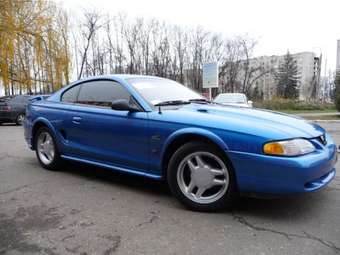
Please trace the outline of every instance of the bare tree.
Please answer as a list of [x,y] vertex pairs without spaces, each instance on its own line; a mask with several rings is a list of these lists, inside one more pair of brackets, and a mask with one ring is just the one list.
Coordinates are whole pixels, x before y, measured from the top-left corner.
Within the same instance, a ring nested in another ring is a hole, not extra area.
[[247,89],[246,89],[248,85],[253,72],[258,67],[254,68],[251,66],[250,59],[252,55],[254,47],[255,47],[256,43],[257,42],[252,39],[250,39],[245,37],[243,38],[239,38],[240,49],[242,53],[243,59],[242,63],[244,75],[242,85],[242,92],[246,92]]
[[251,90],[254,83],[266,73],[261,66],[254,65],[252,55],[256,42],[248,37],[238,37],[231,39],[225,38],[221,34],[209,32],[201,27],[193,29],[176,26],[155,20],[148,20],[141,18],[129,19],[125,15],[105,16],[100,19],[97,13],[85,13],[85,23],[81,26],[82,38],[78,43],[83,45],[78,53],[81,64],[78,77],[108,73],[126,73],[154,75],[174,79],[198,91],[203,91],[202,84],[202,67],[204,63],[216,61],[220,63],[220,70],[219,75],[221,92],[232,92],[241,91],[248,94]]
[[221,83],[221,92],[235,92],[236,88],[239,84],[239,74],[241,69],[242,55],[240,48],[240,43],[236,40],[229,40],[224,44],[225,55],[222,62],[219,74],[219,78]]
[[79,80],[82,77],[83,73],[84,66],[87,61],[87,56],[91,41],[93,37],[96,32],[100,27],[99,23],[100,19],[99,15],[95,12],[94,11],[92,12],[88,12],[84,14],[85,18],[85,22],[83,25],[84,29],[82,32],[82,34],[85,39],[85,46],[82,55],[81,65],[78,77]]

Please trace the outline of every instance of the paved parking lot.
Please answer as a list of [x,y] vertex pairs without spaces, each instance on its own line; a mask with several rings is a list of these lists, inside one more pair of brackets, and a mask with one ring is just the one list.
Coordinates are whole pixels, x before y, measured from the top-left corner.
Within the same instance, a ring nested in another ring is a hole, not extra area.
[[[126,175],[114,173],[110,171],[83,165],[71,164],[60,172],[49,172],[40,167],[33,152],[29,150],[24,142],[22,128],[15,126],[0,126],[0,254],[42,253],[47,254],[340,254],[340,177],[336,177],[328,187],[318,192],[293,198],[271,200],[251,199],[241,199],[232,210],[216,213],[198,213],[185,210],[171,195],[165,184]],[[331,132],[339,145],[340,142],[340,122],[322,122],[321,124]],[[340,169],[339,161],[336,168]]]

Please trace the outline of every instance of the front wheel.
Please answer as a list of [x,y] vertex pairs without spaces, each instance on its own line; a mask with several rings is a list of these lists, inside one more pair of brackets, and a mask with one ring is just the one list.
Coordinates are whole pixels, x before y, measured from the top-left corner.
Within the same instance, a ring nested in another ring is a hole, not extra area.
[[211,144],[200,142],[190,142],[179,148],[174,154],[170,160],[167,173],[169,186],[175,197],[187,207],[192,210],[199,211],[213,211],[224,208],[231,204],[236,194],[236,184],[233,170],[225,155],[215,146]]
[[37,157],[42,167],[49,170],[58,170],[61,165],[62,161],[56,145],[56,143],[49,129],[45,127],[41,127],[37,132],[35,136],[35,148]]

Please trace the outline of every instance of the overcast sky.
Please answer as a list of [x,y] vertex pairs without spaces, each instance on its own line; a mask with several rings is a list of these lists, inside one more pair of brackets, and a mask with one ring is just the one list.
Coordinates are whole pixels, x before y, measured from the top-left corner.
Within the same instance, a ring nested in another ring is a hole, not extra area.
[[336,52],[336,40],[340,38],[340,0],[236,0],[232,1],[228,0],[207,0],[203,1],[195,0],[91,0],[55,0],[71,13],[79,13],[84,9],[96,9],[103,13],[113,13],[124,12],[130,17],[136,17],[157,18],[171,23],[190,27],[200,25],[209,30],[222,33],[228,36],[248,34],[259,42],[256,51],[256,55],[273,55],[284,54],[289,50],[293,53],[303,51],[313,51],[318,54],[323,53],[323,70],[327,58],[327,69],[335,70]]

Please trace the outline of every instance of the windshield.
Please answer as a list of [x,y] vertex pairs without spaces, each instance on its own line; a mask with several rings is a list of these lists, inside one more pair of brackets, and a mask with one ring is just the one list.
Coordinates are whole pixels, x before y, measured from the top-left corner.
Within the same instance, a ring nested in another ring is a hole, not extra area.
[[247,101],[245,95],[241,94],[236,94],[232,93],[228,94],[228,93],[226,94],[221,94],[216,97],[214,101],[214,102],[219,103],[246,103]]
[[166,79],[158,78],[131,78],[126,80],[131,84],[150,104],[155,105],[163,102],[172,101],[187,101],[195,99],[204,99],[202,96],[188,88],[174,81]]

